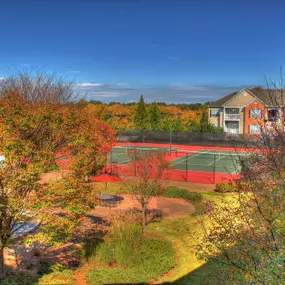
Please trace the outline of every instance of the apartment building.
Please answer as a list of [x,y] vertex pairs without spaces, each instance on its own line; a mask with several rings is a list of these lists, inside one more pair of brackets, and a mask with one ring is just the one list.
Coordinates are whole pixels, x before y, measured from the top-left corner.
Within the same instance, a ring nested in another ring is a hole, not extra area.
[[249,89],[243,89],[225,96],[216,101],[209,104],[209,123],[210,123],[218,127],[222,127],[226,133],[239,134],[259,134],[263,126],[270,128],[277,124],[283,124],[283,120],[284,114],[282,106],[284,106],[283,99],[285,102],[285,94],[283,95],[281,90],[266,89],[259,87]]

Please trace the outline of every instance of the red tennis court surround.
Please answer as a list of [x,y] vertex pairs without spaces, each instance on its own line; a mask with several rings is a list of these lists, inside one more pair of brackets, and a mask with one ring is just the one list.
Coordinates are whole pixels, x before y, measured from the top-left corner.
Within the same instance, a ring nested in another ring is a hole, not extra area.
[[[118,143],[112,147],[117,148],[122,147],[122,149],[129,147],[159,148],[164,149],[164,157],[172,163],[188,154],[183,154],[183,151],[187,151],[199,154],[200,152],[207,151],[217,151],[235,153],[246,153],[255,152],[262,153],[262,150],[256,149],[221,147],[185,146],[187,145],[171,145],[172,152],[169,151],[169,144],[141,143]],[[181,181],[186,181],[196,183],[216,184],[222,182],[234,182],[241,178],[239,174],[231,173],[219,172],[219,167],[214,171],[198,171],[189,169],[185,170],[177,169],[170,169],[165,171],[162,178],[166,180]],[[92,181],[102,181],[115,182],[119,180],[116,176],[131,175],[128,161],[122,161],[126,163],[107,163],[106,167],[98,178],[95,176],[90,177]],[[57,165],[63,170],[68,168],[68,160],[60,155],[58,153],[57,158]],[[104,173],[112,174],[110,175],[104,175]],[[182,151],[177,154],[177,150]]]
[[[195,183],[199,183],[214,184],[222,182],[232,182],[236,181],[241,178],[239,174],[231,173],[222,173],[215,171],[200,171],[190,170],[170,169],[166,170],[162,178],[166,180],[181,181],[186,181]],[[256,150],[243,148],[217,147],[188,146],[176,145],[171,145],[172,150],[177,149],[183,149],[183,151],[197,152],[198,153],[202,151],[217,151],[234,153],[238,152],[238,153],[261,152],[260,150]],[[115,175],[131,175],[128,162],[124,164],[112,163],[107,164],[107,168]],[[118,143],[113,147],[139,147],[160,148],[164,149],[169,148],[168,144],[141,143]],[[175,154],[175,151],[170,153],[167,151],[165,151],[165,158],[168,160],[173,162],[176,159],[184,156],[180,154],[179,155]]]
[[101,174],[103,175],[92,176],[90,177],[90,181],[103,182],[119,182],[121,181],[118,177],[109,175],[107,175]]

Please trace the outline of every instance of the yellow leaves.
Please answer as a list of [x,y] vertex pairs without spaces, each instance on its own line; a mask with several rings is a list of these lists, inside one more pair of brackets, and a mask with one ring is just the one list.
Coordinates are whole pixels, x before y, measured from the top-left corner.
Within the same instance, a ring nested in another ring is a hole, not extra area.
[[246,279],[249,279],[253,276],[248,272],[247,271],[244,275],[245,280]]

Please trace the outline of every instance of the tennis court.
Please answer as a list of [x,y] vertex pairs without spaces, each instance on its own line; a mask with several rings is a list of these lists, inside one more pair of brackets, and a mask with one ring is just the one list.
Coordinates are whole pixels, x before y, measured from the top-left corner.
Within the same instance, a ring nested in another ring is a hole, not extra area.
[[199,146],[188,146],[174,145],[170,146],[166,144],[143,143],[133,144],[120,143],[113,147],[107,158],[107,170],[114,175],[133,175],[130,173],[129,164],[131,163],[134,149],[137,153],[142,154],[148,152],[162,153],[169,162],[170,168],[163,173],[162,179],[177,181],[185,181],[197,183],[210,183],[214,184],[227,181],[236,181],[240,178],[241,166],[241,161],[252,153],[246,149],[220,148],[216,149],[213,147],[206,148]]
[[156,147],[138,146],[140,147],[134,146],[123,146],[121,147],[113,147],[107,158],[107,164],[113,164],[124,165],[129,164],[132,154],[133,151],[136,150],[138,154],[142,154],[146,152],[151,152],[167,154],[171,153],[177,150],[176,148],[171,148],[171,151],[169,147]]
[[243,153],[223,151],[209,151],[205,150],[199,151],[194,151],[190,152],[178,150],[177,153],[177,159],[172,160],[170,165],[172,169],[190,171],[208,172],[215,173],[221,173],[238,174],[241,168],[240,163],[243,158],[249,154],[243,152]]
[[168,158],[170,161],[170,166],[172,170],[195,171],[204,172],[219,173],[238,174],[240,171],[240,162],[243,157],[249,154],[242,152],[218,151],[209,150],[191,151],[187,151],[179,148],[159,147],[137,146],[120,146],[118,147],[113,147],[107,158],[107,163],[109,164],[126,165],[130,163],[132,154],[132,151],[136,150],[140,154],[147,152],[151,152],[162,153],[168,156]]

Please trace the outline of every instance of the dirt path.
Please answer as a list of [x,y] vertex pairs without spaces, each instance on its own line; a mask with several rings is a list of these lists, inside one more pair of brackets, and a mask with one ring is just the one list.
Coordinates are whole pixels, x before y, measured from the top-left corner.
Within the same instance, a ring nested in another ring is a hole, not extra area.
[[[183,199],[173,198],[162,197],[153,198],[149,203],[148,209],[156,209],[160,210],[163,214],[164,218],[168,219],[171,218],[178,218],[187,216],[192,214],[195,212],[195,208],[192,204],[188,202]],[[127,210],[131,208],[140,208],[140,206],[136,199],[135,199],[130,195],[119,195],[125,199],[119,204],[118,204],[116,208],[110,208],[97,206],[93,211],[91,211],[89,215],[96,217],[104,218],[108,218],[115,214],[115,213],[119,211],[123,211]]]
[[166,187],[173,186],[191,191],[195,192],[204,191],[214,191],[215,187],[216,186],[212,184],[194,183],[182,181],[176,181],[166,180],[162,182]]
[[87,285],[86,276],[87,273],[89,269],[88,266],[83,266],[85,267],[82,267],[76,270],[74,273],[75,278],[76,282],[77,285]]

